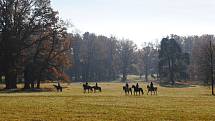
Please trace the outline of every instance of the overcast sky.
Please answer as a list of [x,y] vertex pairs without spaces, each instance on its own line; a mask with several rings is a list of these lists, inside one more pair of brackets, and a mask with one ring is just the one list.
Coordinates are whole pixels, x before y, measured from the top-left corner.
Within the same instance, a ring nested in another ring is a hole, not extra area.
[[68,19],[70,20],[77,30],[78,29],[82,32],[88,31],[93,33],[100,34],[108,36],[112,35],[121,38],[127,38],[132,40],[140,46],[143,42],[153,41],[157,39],[161,40],[160,39],[170,34],[185,35],[192,35],[211,34],[215,34],[215,0],[52,0],[52,5],[55,10],[59,11],[60,17],[65,20]]

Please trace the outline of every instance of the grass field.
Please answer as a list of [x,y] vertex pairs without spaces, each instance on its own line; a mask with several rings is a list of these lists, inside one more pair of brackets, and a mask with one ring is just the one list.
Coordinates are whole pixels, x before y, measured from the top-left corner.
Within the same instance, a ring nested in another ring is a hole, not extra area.
[[[96,121],[94,120],[103,121],[110,120],[125,121],[130,120],[134,121],[149,120],[155,120],[159,121],[166,120],[192,120],[196,121],[201,120],[215,120],[215,97],[210,95],[210,90],[205,87],[198,86],[182,88],[176,88],[158,87],[159,92],[157,96],[154,95],[132,96],[125,95],[122,90],[122,83],[103,83],[98,85],[104,90],[100,93],[83,93],[81,83],[73,83],[70,85],[64,84],[63,86],[68,88],[65,88],[63,93],[51,92],[37,92],[27,93],[23,92],[15,93],[10,93],[0,92],[0,120],[3,121]],[[42,84],[42,86],[52,88],[51,84]],[[139,85],[145,89],[146,85],[141,84]]]

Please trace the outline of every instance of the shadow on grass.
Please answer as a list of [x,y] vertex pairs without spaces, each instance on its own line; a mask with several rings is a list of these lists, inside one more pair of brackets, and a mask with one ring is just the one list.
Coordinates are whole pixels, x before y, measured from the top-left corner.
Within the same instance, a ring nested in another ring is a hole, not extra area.
[[40,88],[26,89],[22,89],[24,88],[20,89],[19,88],[17,89],[0,89],[0,93],[27,93],[42,92],[51,92],[56,91],[54,89],[50,88]]
[[161,88],[162,87],[173,88],[183,88],[196,87],[195,85],[185,83],[177,82],[176,81],[175,85],[171,85],[170,83],[160,83]]
[[215,97],[215,95],[209,94],[210,93],[206,94],[201,94],[201,96],[214,97]]

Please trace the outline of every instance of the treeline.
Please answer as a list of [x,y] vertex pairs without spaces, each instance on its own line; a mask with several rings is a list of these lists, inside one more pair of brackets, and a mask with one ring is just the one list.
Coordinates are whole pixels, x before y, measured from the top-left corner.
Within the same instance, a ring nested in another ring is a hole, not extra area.
[[51,7],[50,0],[0,0],[0,75],[1,79],[5,82],[6,86],[6,89],[18,88],[16,87],[18,81],[24,82],[24,88],[27,89],[36,87],[40,89],[40,81],[46,80],[52,78],[59,78],[64,75],[62,69],[70,64],[71,54],[71,40],[67,34],[64,22],[60,20],[58,16],[58,12],[54,11]]
[[[73,45],[72,43],[73,53],[73,66],[71,70],[70,68],[69,74],[73,79],[75,81],[111,81],[119,78],[123,81],[127,80],[127,75],[132,74],[139,75],[141,79],[144,75],[144,80],[147,81],[149,76],[154,79],[162,83],[169,83],[174,85],[176,81],[194,81],[198,83],[211,84],[212,73],[211,69],[214,61],[213,57],[214,55],[214,35],[190,36],[185,36],[171,35],[163,39],[159,42],[151,43],[152,42],[146,43],[139,49],[132,41],[128,40],[119,39],[112,37],[98,36],[92,33],[87,32],[82,35],[77,34],[71,35],[73,39]],[[210,61],[212,57],[213,61]]]
[[120,78],[122,82],[127,80],[127,74],[134,74],[142,76],[144,72],[148,73],[146,78],[147,80],[149,74],[158,74],[157,62],[158,64],[158,47],[156,47],[151,43],[147,43],[143,49],[138,49],[136,44],[134,44],[131,40],[123,39],[119,39],[112,37],[98,36],[92,33],[87,32],[82,35],[79,34],[71,35],[73,39],[72,47],[73,49],[73,68],[69,70],[69,75],[76,81],[111,81]]
[[94,34],[86,32],[82,36],[78,34],[74,35],[72,35],[73,37],[73,41],[72,45],[73,51],[73,67],[70,71],[70,75],[73,76],[75,81],[109,81],[118,78],[119,74],[123,72],[123,80],[126,80],[127,73],[131,72],[130,68],[131,64],[135,61],[134,53],[136,49],[136,45],[131,41],[129,40],[125,40],[119,41],[114,37],[97,36]]
[[213,80],[214,74],[213,75],[214,69],[214,54],[215,40],[214,35],[191,36],[183,37],[183,36],[171,35],[171,37],[162,39],[160,49],[159,60],[160,79],[164,81],[165,80],[170,82],[174,85],[175,81],[185,80],[194,81],[194,82],[201,83],[207,85],[211,84]]
[[[176,81],[188,80],[203,83],[207,85],[213,83],[214,73],[214,54],[215,38],[213,35],[191,36],[186,37],[174,35],[164,38],[160,42],[150,43],[145,43],[141,48],[137,48],[137,45],[130,40],[126,39],[119,39],[115,37],[107,37],[87,32],[82,35],[78,34],[68,34],[66,28],[67,23],[59,19],[58,13],[51,8],[50,0],[0,0],[0,76],[6,85],[6,89],[16,88],[17,82],[24,82],[24,88],[27,89],[36,87],[40,89],[40,82],[46,80],[61,80],[84,81],[110,81],[118,79],[124,82],[127,80],[127,75],[132,74],[139,75],[142,80],[143,76],[145,81],[149,81],[149,77],[154,79],[162,83],[170,83],[174,85]],[[70,76],[66,77],[65,71]]]

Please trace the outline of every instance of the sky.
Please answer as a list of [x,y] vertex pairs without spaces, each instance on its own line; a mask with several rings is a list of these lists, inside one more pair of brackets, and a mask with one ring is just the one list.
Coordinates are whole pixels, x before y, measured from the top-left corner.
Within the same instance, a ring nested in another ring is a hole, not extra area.
[[192,35],[213,34],[215,33],[215,0],[51,0],[53,8],[59,12],[59,16],[64,20],[69,20],[74,26],[68,30],[70,31],[83,33],[87,31],[99,35],[111,36],[115,36],[120,39],[129,39],[140,45],[146,42],[160,40],[168,35],[173,34],[184,36]]

